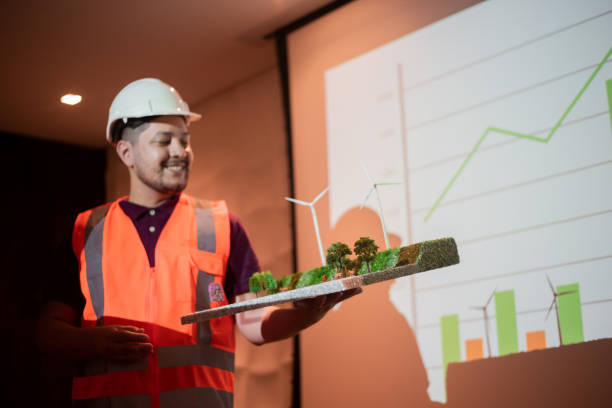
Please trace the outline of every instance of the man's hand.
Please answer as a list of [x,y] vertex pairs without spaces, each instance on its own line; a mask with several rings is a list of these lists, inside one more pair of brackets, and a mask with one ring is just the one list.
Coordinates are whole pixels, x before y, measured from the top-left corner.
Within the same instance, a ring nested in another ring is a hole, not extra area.
[[126,363],[133,362],[145,358],[153,352],[153,346],[149,341],[149,337],[145,334],[143,329],[132,326],[124,326],[114,325],[110,326],[97,327],[88,329],[94,346],[96,355],[101,358]]
[[265,342],[271,342],[295,336],[300,331],[314,324],[323,318],[328,311],[338,303],[362,292],[362,288],[355,288],[343,292],[319,296],[309,299],[302,300],[294,302],[294,309],[277,309],[272,311],[264,317],[261,329],[262,335]]
[[44,352],[60,354],[78,360],[84,360],[100,358],[128,363],[144,358],[153,351],[153,347],[143,329],[132,326],[123,326],[119,325],[84,328],[76,327],[78,320],[78,312],[69,306],[59,302],[49,302],[45,306],[41,314],[37,327],[37,344],[40,350]]
[[362,288],[360,287],[341,292],[325,295],[318,296],[313,298],[296,301],[294,303],[295,308],[305,317],[307,321],[311,321],[310,325],[315,323],[322,319],[328,311],[332,309],[337,304],[362,292]]

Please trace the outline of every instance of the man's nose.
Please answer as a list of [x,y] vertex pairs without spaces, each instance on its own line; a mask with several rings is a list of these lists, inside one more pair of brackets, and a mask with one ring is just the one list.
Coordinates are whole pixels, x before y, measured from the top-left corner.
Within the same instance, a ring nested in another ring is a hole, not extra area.
[[173,138],[170,144],[169,148],[171,157],[183,158],[186,157],[187,153],[187,147],[183,145],[183,143],[179,140],[177,138]]

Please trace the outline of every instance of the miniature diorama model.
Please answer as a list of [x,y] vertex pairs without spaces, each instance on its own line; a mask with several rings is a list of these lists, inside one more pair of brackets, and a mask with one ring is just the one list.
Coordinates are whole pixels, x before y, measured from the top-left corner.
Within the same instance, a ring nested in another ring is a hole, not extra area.
[[[267,271],[254,274],[249,281],[250,290],[256,294],[257,298],[226,305],[186,315],[181,319],[184,324],[204,321],[282,303],[301,300],[332,293],[336,293],[392,279],[453,265],[459,263],[459,256],[454,238],[443,238],[377,252],[378,247],[370,237],[362,237],[354,243],[353,251],[347,245],[341,242],[332,243],[327,252],[327,265],[311,269],[302,273],[297,273],[274,279],[271,272]],[[357,256],[353,259],[347,257],[353,253]]]
[[62,253],[72,260],[56,265],[58,288],[41,313],[37,335],[38,346],[42,351],[66,356],[79,362],[72,393],[76,406],[119,406],[152,407],[188,406],[229,407],[233,405],[234,379],[235,323],[250,342],[260,344],[290,337],[321,319],[335,304],[358,293],[360,288],[297,303],[292,309],[266,308],[246,319],[229,316],[193,325],[181,325],[181,316],[257,297],[248,291],[276,291],[276,282],[269,273],[257,274],[261,269],[242,224],[223,202],[197,199],[181,192],[186,188],[193,158],[188,125],[201,116],[192,112],[174,88],[157,79],[147,78],[131,82],[117,94],[110,107],[106,136],[129,171],[130,195],[80,213],[76,219],[72,236]]

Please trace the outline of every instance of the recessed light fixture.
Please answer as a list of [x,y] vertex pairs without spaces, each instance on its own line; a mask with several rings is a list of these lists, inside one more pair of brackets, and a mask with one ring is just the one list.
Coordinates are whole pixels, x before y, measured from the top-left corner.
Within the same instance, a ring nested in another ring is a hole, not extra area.
[[67,94],[63,96],[62,96],[60,100],[63,103],[69,105],[75,105],[79,103],[82,99],[81,95],[73,94]]

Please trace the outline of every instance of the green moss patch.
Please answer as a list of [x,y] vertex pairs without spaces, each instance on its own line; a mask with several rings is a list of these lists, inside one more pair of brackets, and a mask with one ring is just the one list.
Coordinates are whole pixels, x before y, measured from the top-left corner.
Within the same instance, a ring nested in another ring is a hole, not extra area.
[[292,278],[293,275],[287,275],[276,279],[277,283],[277,287],[280,289],[289,288]]
[[[389,250],[384,251],[377,254],[375,260],[370,263],[371,272],[374,272],[391,268],[395,266],[399,258],[400,248],[394,248]],[[363,263],[359,272],[359,275],[366,274],[368,273],[365,263]]]
[[425,271],[452,265],[459,263],[459,256],[454,238],[443,238],[435,240],[422,242],[416,262],[417,262],[421,271]]
[[326,266],[321,267],[312,269],[302,273],[297,283],[296,287],[300,288],[324,282],[323,281],[321,276],[326,276],[327,280],[331,280],[334,273],[333,269]]
[[299,272],[288,276],[292,277],[291,278],[288,287],[289,290],[292,290],[296,288],[299,281],[303,273]]
[[401,266],[416,263],[420,251],[421,243],[416,243],[418,244],[413,244],[408,246],[402,247],[400,249],[399,257],[396,266]]

